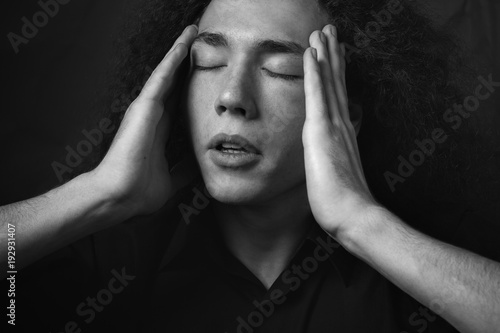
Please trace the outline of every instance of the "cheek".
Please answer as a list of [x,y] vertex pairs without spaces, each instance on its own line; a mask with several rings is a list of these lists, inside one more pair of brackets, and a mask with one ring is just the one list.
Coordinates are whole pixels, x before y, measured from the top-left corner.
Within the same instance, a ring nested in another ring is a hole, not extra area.
[[210,101],[211,92],[208,90],[206,85],[196,80],[192,80],[187,87],[186,96],[186,110],[189,135],[194,143],[198,142],[202,139],[204,134],[207,135],[204,130],[206,130],[206,125],[211,111],[213,112]]
[[[277,110],[272,117],[273,119],[268,122],[271,126],[275,123],[274,128],[278,130],[272,143],[274,154],[279,159],[275,162],[279,164],[278,169],[284,174],[294,174],[302,172],[303,160],[303,155],[302,132],[305,119],[305,97],[303,89],[282,89],[274,94],[273,103],[272,109]],[[290,164],[297,167],[291,168]]]
[[283,90],[283,89],[273,94],[270,101],[272,101],[270,109],[276,110],[266,123],[268,127],[277,132],[277,135],[284,144],[289,143],[295,144],[301,137],[302,130],[305,119],[305,102],[303,89]]
[[289,160],[293,161],[302,158],[303,154],[302,134],[303,124],[303,120],[298,118],[292,120],[278,137],[279,138],[276,143],[274,148],[277,150],[277,156],[280,156],[280,159]]
[[285,86],[269,87],[267,94],[267,102],[271,105],[273,110],[278,110],[275,115],[284,121],[290,123],[299,121],[305,119],[305,94],[303,84],[298,83],[294,83],[294,86],[289,87]]
[[304,153],[302,141],[302,136],[303,122],[302,117],[296,115],[296,118],[292,119],[283,130],[282,132],[278,134],[270,146],[270,150],[268,156],[270,156],[270,163],[272,171],[271,175],[272,175],[273,182],[281,183],[294,184],[303,180],[305,176],[304,161]]

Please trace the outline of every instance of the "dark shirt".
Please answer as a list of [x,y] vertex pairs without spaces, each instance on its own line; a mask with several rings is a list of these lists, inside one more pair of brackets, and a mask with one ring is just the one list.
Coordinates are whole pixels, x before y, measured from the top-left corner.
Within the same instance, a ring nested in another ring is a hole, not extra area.
[[268,290],[225,246],[210,205],[200,190],[194,191],[188,186],[154,215],[136,218],[88,237],[47,257],[18,274],[18,310],[15,325],[23,331],[50,332],[256,332],[420,332],[457,332],[452,327],[434,313],[411,298],[366,264],[346,251],[315,224],[311,228],[287,267]]

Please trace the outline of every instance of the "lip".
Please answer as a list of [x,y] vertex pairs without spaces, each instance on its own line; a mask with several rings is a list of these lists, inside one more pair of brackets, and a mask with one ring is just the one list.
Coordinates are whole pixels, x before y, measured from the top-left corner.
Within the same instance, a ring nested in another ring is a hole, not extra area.
[[[216,135],[211,139],[208,147],[209,149],[209,156],[213,163],[224,168],[242,168],[251,166],[257,164],[262,157],[258,149],[245,138],[239,135],[229,135],[222,133]],[[216,148],[225,143],[244,149],[240,150],[234,151],[230,149],[222,150]]]
[[233,135],[229,135],[224,133],[220,133],[211,138],[209,145],[209,149],[217,149],[218,146],[225,143],[233,144],[245,149],[249,153],[256,154],[260,154],[259,150],[247,139],[237,134]]

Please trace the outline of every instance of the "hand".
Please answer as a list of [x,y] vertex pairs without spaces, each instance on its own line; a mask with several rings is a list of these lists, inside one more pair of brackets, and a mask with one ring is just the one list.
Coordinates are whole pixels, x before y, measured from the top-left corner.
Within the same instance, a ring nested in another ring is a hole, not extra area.
[[164,58],[153,72],[139,95],[128,108],[118,131],[108,152],[98,167],[90,173],[93,180],[100,192],[119,206],[127,210],[131,216],[151,213],[160,208],[175,192],[173,180],[170,174],[164,151],[170,132],[170,119],[178,96],[171,96],[178,76],[178,68],[188,53],[191,45],[197,34],[197,26],[188,26],[177,40]]
[[[346,231],[354,226],[361,213],[366,212],[368,208],[376,205],[367,185],[363,172],[356,139],[356,132],[349,116],[348,101],[345,80],[345,71],[344,46],[338,43],[335,26],[331,32],[328,25],[321,31],[316,31],[311,34],[309,42],[311,46],[304,54],[305,89],[306,103],[306,117],[302,137],[304,146],[306,179],[308,196],[312,212],[316,220],[323,229],[333,237],[338,238]],[[321,33],[325,38],[325,43],[320,40]],[[314,47],[317,53],[317,59],[314,53]]]

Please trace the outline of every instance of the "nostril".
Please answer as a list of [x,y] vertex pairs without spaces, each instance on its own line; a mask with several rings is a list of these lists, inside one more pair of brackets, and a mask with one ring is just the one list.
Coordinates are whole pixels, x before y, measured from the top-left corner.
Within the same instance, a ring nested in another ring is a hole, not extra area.
[[218,115],[220,115],[226,111],[227,109],[227,108],[221,105],[220,105],[216,107],[216,112],[217,110]]
[[244,116],[246,116],[246,111],[244,109],[240,108],[236,108],[235,111],[240,113]]

